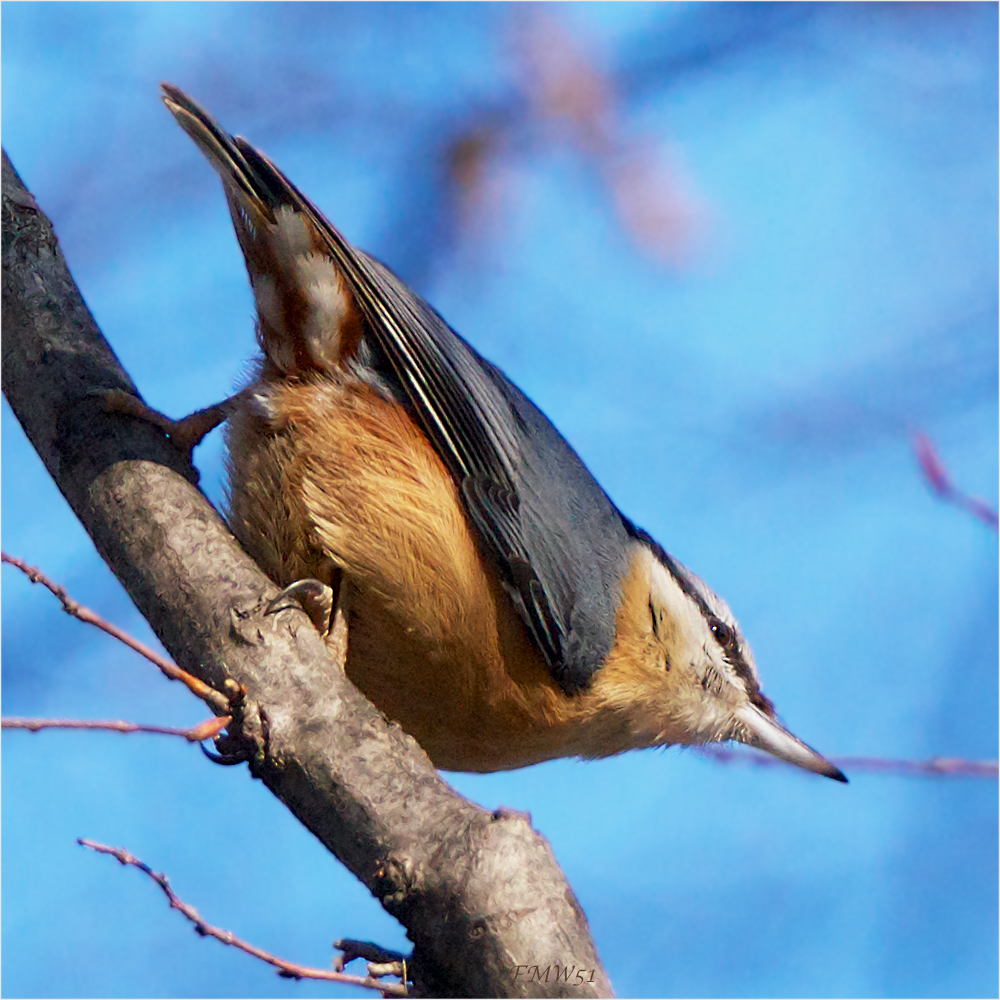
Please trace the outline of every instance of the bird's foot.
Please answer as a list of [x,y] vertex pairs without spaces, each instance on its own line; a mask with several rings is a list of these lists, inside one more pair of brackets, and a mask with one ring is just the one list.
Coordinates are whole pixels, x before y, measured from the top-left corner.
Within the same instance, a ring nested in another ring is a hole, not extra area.
[[218,404],[197,411],[179,420],[174,420],[153,409],[135,395],[119,389],[100,391],[102,406],[107,412],[127,414],[151,424],[164,432],[175,445],[190,459],[193,450],[209,432],[227,419],[234,396]]
[[291,601],[305,612],[324,639],[331,631],[336,600],[335,591],[329,586],[316,579],[307,578],[295,582],[284,588],[264,609],[265,616],[286,609]]
[[202,743],[201,748],[204,755],[213,762],[225,766],[233,766],[253,760],[256,755],[255,748],[248,746],[240,746],[237,750],[223,753],[215,753],[209,750]]
[[[268,734],[267,717],[260,708],[247,701],[247,688],[230,677],[224,681],[224,688],[230,714],[223,732],[214,735],[214,743],[217,753],[208,750],[202,742],[201,749],[207,758],[220,765],[231,766],[260,760],[267,754]],[[261,739],[260,744],[251,737],[246,727],[249,712],[258,720]]]

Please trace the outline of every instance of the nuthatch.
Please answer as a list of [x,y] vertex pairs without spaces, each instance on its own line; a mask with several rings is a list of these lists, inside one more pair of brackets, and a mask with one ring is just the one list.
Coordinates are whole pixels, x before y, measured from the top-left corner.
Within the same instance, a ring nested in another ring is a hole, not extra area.
[[[738,740],[830,778],[846,781],[839,770],[781,726],[761,684],[749,649],[726,603],[618,510],[565,440],[531,401],[384,265],[351,245],[268,159],[241,138],[230,136],[181,90],[164,84],[164,102],[220,175],[256,299],[260,356],[250,385],[224,404],[228,422],[229,524],[248,554],[325,629],[335,600],[348,620],[347,675],[377,706],[415,737],[439,768],[485,772],[514,768],[562,756],[603,757],[634,748]],[[182,439],[191,424],[157,420]],[[208,427],[196,419],[189,445]]]

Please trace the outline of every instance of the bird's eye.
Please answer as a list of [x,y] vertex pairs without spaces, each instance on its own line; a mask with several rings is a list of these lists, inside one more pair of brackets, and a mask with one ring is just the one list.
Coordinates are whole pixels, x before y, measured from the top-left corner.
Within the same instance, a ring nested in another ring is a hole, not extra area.
[[730,626],[718,619],[713,618],[710,622],[710,628],[716,640],[724,650],[732,646],[734,642],[734,633]]

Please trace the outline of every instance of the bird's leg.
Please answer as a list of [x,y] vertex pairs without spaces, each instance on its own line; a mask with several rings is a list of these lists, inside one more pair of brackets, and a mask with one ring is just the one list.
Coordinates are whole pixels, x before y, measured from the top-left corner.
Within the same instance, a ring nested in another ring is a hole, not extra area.
[[217,404],[197,411],[179,420],[174,420],[153,409],[135,395],[122,390],[114,389],[101,392],[102,406],[107,412],[127,414],[151,424],[163,431],[177,447],[181,449],[189,458],[193,450],[211,430],[226,420],[234,403],[242,394],[237,394]]
[[334,589],[318,580],[310,578],[305,578],[294,582],[282,590],[264,609],[264,615],[275,613],[288,607],[289,601],[293,602],[305,612],[321,635],[326,638],[331,631],[336,604],[336,593]]

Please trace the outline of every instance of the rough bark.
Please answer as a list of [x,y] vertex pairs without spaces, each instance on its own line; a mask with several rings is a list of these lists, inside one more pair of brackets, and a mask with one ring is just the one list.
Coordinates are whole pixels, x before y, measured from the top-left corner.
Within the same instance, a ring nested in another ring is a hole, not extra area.
[[447,787],[414,740],[390,722],[355,689],[304,615],[293,611],[263,618],[261,609],[278,590],[246,555],[196,485],[198,475],[162,433],[139,420],[103,411],[100,390],[134,387],[96,325],[66,267],[51,226],[3,153],[2,388],[19,422],[102,556],[179,665],[221,691],[228,678],[247,689],[242,731],[255,750],[249,769],[367,886],[388,912],[404,924],[414,945],[413,972],[419,994],[441,996],[609,996],[612,992],[590,936],[586,919],[546,843],[522,814],[485,812]]

